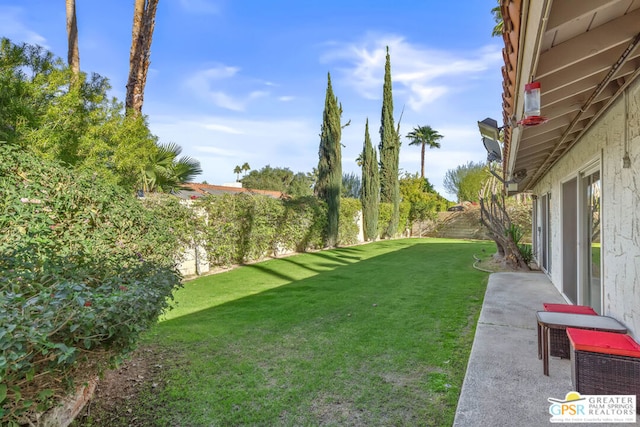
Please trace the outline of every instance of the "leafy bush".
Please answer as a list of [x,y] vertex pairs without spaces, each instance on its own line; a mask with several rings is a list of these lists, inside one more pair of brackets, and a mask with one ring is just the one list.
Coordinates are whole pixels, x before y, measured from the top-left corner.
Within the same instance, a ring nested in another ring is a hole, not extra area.
[[43,411],[72,384],[78,364],[89,363],[95,355],[104,355],[104,363],[132,349],[140,333],[151,325],[168,305],[167,298],[180,282],[174,258],[179,243],[166,222],[118,187],[103,184],[90,175],[74,174],[57,164],[42,161],[7,144],[0,143],[0,269],[3,273],[0,280],[0,420],[4,423],[14,420],[24,421],[31,411]]
[[313,196],[307,196],[282,201],[284,206],[284,212],[281,218],[279,227],[278,238],[279,243],[285,250],[294,250],[298,252],[304,252],[311,249],[318,249],[322,247],[325,239],[325,234],[327,223],[327,204]]
[[531,245],[525,244],[521,244],[520,242],[525,235],[523,231],[521,226],[517,224],[511,223],[506,231],[506,235],[516,244],[521,255],[526,264],[529,265],[533,258],[533,254]]
[[258,194],[244,194],[234,195],[226,194],[201,198],[194,202],[194,206],[206,213],[206,225],[203,229],[203,240],[210,259],[210,263],[216,265],[228,265],[253,261],[284,251],[294,250],[301,251],[321,247],[326,223],[326,205],[313,197],[304,197],[293,200],[280,200]]
[[532,246],[528,244],[518,244],[518,248],[525,262],[529,265],[533,259],[533,255]]
[[338,245],[350,245],[358,243],[358,236],[359,228],[356,220],[356,216],[362,209],[361,201],[359,199],[349,198],[342,198],[340,203],[339,230]]
[[[392,203],[380,203],[378,225],[378,236],[384,236],[386,228],[389,224],[391,217]],[[406,202],[400,202],[400,218],[397,232],[400,236],[410,224],[409,220],[409,216],[411,208],[411,204]]]
[[154,217],[158,218],[168,224],[167,230],[178,245],[174,249],[174,253],[178,253],[182,254],[187,248],[191,248],[197,243],[202,245],[202,231],[205,226],[204,217],[198,209],[193,209],[185,205],[181,199],[172,195],[164,193],[147,193],[141,201],[144,206],[152,212]]

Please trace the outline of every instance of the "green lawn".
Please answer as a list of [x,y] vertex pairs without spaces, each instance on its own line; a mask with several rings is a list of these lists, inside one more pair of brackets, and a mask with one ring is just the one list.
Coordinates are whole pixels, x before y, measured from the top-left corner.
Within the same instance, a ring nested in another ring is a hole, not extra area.
[[434,239],[405,239],[298,255],[246,266],[231,271],[190,281],[175,295],[177,304],[142,341],[166,357],[159,386],[144,393],[133,412],[153,425],[207,426],[214,425],[306,426],[327,425],[451,425],[452,423],[488,275],[472,268],[473,254],[493,250],[493,243]]

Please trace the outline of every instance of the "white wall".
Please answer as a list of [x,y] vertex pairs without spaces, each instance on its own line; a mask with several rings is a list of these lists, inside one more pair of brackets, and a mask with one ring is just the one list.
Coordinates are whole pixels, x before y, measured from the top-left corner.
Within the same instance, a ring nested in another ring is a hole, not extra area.
[[[552,269],[550,277],[555,286],[560,290],[562,285],[561,192],[563,182],[576,175],[594,160],[601,160],[602,195],[601,248],[603,291],[603,314],[613,317],[625,324],[636,340],[640,340],[640,79],[627,89],[628,113],[627,127],[625,124],[625,97],[620,97],[585,135],[543,178],[534,189],[534,194],[541,195],[551,190],[551,235]],[[622,168],[624,151],[627,144],[632,168]],[[625,126],[628,141],[625,145]]]

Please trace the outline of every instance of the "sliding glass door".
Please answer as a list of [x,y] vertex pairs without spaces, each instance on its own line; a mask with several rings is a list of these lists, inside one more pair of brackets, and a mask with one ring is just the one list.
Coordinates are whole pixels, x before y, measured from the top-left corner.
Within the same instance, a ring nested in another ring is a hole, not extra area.
[[581,212],[582,222],[582,241],[585,243],[582,246],[582,300],[585,305],[589,305],[599,312],[601,311],[602,288],[601,283],[601,249],[600,238],[601,216],[601,186],[600,171],[584,174],[582,180],[582,190],[583,200]]

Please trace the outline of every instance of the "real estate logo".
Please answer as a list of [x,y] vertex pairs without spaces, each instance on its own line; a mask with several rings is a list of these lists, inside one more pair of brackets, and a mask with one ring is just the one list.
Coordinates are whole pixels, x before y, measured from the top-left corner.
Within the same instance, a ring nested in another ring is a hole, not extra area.
[[555,423],[636,423],[636,395],[583,395],[574,391],[567,393],[564,399],[548,398],[550,403],[549,412],[551,416],[550,422]]

